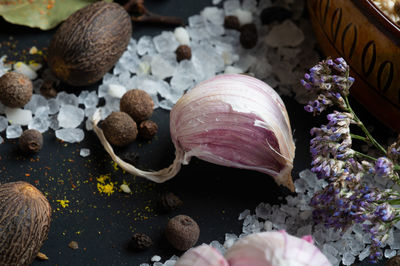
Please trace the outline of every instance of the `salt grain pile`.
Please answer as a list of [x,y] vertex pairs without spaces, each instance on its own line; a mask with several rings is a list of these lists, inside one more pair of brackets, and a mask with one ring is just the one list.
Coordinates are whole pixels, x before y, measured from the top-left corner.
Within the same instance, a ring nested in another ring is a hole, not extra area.
[[[304,0],[276,0],[273,5],[284,7],[292,13],[290,20],[278,21],[263,26],[260,20],[260,13],[263,9],[273,6],[271,0],[260,0],[257,7],[257,0],[229,0],[225,1],[213,0],[213,4],[220,5],[205,8],[199,15],[190,16],[188,26],[171,31],[165,31],[155,37],[143,36],[138,40],[133,39],[111,73],[106,74],[97,91],[82,91],[78,96],[62,92],[52,99],[47,99],[40,95],[39,89],[43,82],[29,68],[19,66],[19,70],[33,79],[35,93],[29,103],[22,109],[9,109],[0,104],[0,133],[6,130],[6,139],[18,138],[22,133],[22,128],[36,129],[43,133],[50,129],[55,131],[56,137],[64,141],[73,143],[82,141],[84,137],[83,123],[87,131],[92,129],[90,118],[98,107],[100,108],[102,118],[106,117],[113,111],[118,111],[120,98],[127,90],[135,88],[144,90],[151,95],[156,108],[171,109],[175,102],[189,89],[200,82],[221,73],[250,73],[274,87],[281,95],[292,96],[302,103],[306,100],[299,81],[305,71],[321,59],[313,48],[316,44],[308,18],[302,17],[305,6]],[[313,194],[326,184],[307,170],[300,174],[300,178],[295,182],[297,197],[287,197],[287,204],[279,206],[261,203],[256,209],[254,214],[247,210],[240,214],[239,220],[243,220],[243,232],[239,237],[255,232],[284,229],[297,236],[312,234],[317,244],[334,265],[342,263],[349,266],[358,258],[363,261],[368,255],[369,236],[364,234],[359,226],[355,226],[342,236],[336,232],[312,225],[311,210],[308,203]],[[242,23],[254,22],[257,27],[259,38],[257,46],[249,50],[242,48],[239,41],[239,31],[225,29],[223,25],[226,15],[236,15]],[[400,239],[400,230],[394,229],[389,241],[389,248],[384,253],[387,258],[395,255],[400,245],[395,239]],[[192,50],[192,58],[178,63],[174,51],[181,44],[189,45]],[[238,236],[227,233],[224,245],[215,240],[210,244],[223,252],[237,240]],[[178,258],[175,256],[163,263],[156,261],[153,265],[173,265]],[[0,77],[9,69],[0,61]],[[84,157],[90,155],[90,150],[82,148],[79,154]],[[100,98],[104,98],[105,106],[98,106]],[[4,140],[0,136],[0,145]]]

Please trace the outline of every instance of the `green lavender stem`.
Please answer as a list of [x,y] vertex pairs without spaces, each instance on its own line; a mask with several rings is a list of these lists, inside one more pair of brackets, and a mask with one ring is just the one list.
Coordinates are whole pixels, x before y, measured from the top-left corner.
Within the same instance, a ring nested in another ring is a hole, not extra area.
[[385,155],[387,154],[387,151],[374,139],[365,126],[357,116],[350,106],[349,101],[347,96],[344,97],[348,111],[354,116],[355,121],[356,121],[358,126],[359,126],[366,136],[367,139],[379,150]]
[[356,151],[355,150],[355,155],[359,157],[364,157],[373,161],[376,161],[377,159],[373,157],[363,153]]

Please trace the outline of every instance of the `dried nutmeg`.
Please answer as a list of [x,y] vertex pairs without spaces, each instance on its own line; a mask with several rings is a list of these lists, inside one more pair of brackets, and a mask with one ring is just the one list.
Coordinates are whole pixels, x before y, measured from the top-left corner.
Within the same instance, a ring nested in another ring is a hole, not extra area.
[[224,27],[227,29],[239,30],[240,28],[240,24],[239,20],[237,16],[235,16],[229,15],[231,16],[226,16],[224,20]]
[[400,266],[400,256],[398,255],[396,256],[395,256],[390,259],[386,262],[385,266]]
[[190,60],[192,55],[191,52],[191,48],[187,45],[181,45],[176,49],[175,53],[177,57],[177,61],[179,62],[183,60]]
[[149,248],[153,245],[152,239],[147,235],[142,233],[135,233],[132,237],[130,245],[132,249],[137,250],[145,250]]
[[51,206],[45,197],[38,189],[26,182],[17,182],[7,183],[0,185],[0,245],[1,249],[0,256],[0,265],[5,266],[16,266],[14,265],[25,266],[30,265],[36,257],[41,247],[47,238],[51,220]]
[[28,77],[22,74],[14,72],[9,72],[0,77],[0,101],[6,106],[13,108],[17,108],[22,107],[29,102],[32,96],[33,92],[33,87],[32,83]]
[[137,130],[137,126],[135,122],[127,113],[121,112],[113,112],[102,122],[101,126],[103,130],[105,136],[108,141],[112,144],[116,146],[124,146],[132,142],[136,139],[138,131]]
[[158,127],[156,123],[154,121],[148,120],[144,120],[146,121],[142,121],[139,126],[139,135],[144,139],[148,140],[152,139],[157,132],[158,131]]
[[168,193],[163,193],[160,198],[159,204],[162,211],[167,212],[173,211],[174,210],[183,205],[183,201],[178,197],[174,194],[170,192],[166,192]]
[[149,119],[153,112],[154,103],[152,99],[149,94],[142,90],[134,89],[129,91],[124,94],[120,101],[120,110],[130,115],[137,124],[144,120]]
[[246,24],[241,27],[240,30],[240,42],[242,46],[246,49],[250,49],[255,47],[258,41],[258,35],[256,27],[254,23],[249,23],[251,24]]
[[169,220],[165,230],[165,235],[167,239],[171,244],[173,246],[178,250],[185,251],[194,246],[198,240],[200,232],[199,226],[191,217],[184,215],[178,215]]
[[23,152],[28,153],[38,152],[42,147],[43,145],[43,138],[42,134],[38,130],[32,129],[28,129],[23,132],[19,139],[19,147]]

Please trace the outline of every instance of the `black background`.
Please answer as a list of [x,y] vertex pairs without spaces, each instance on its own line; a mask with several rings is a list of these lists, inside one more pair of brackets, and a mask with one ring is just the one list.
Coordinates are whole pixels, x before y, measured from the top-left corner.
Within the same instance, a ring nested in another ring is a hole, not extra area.
[[[223,244],[225,233],[241,234],[242,222],[237,219],[240,212],[247,208],[253,211],[260,202],[277,203],[288,194],[287,190],[276,185],[270,177],[260,173],[217,166],[195,159],[173,179],[163,184],[155,184],[140,178],[136,178],[115,169],[109,156],[104,152],[100,143],[93,132],[85,132],[85,139],[82,143],[74,144],[62,143],[56,139],[53,131],[49,130],[44,135],[45,140],[44,147],[38,154],[27,156],[20,153],[15,140],[6,140],[0,147],[0,183],[22,180],[32,183],[45,193],[53,208],[52,223],[48,239],[40,250],[49,257],[48,261],[35,261],[32,265],[138,265],[145,262],[150,263],[150,258],[156,254],[161,256],[163,262],[174,254],[182,255],[169,245],[163,236],[163,230],[169,218],[179,214],[189,215],[198,222],[201,232],[198,244],[218,240]],[[125,148],[116,151],[120,154],[130,150],[139,154],[138,167],[155,170],[167,166],[173,161],[174,149],[169,133],[169,112],[157,108],[151,118],[158,123],[159,131],[156,137],[150,142],[139,141]],[[289,98],[283,98],[288,110],[296,143],[296,154],[293,173],[295,179],[303,169],[309,168],[310,158],[308,150],[309,130],[325,120],[315,118],[303,111],[303,106]],[[14,50],[4,45],[0,49],[0,55],[6,54],[11,58],[19,58],[22,50],[27,50],[34,45],[40,49],[47,47],[55,30],[45,31],[10,24],[0,19],[0,42],[9,41],[17,45]],[[173,15],[185,18],[198,13],[206,6],[210,6],[212,1],[162,0],[148,0],[145,5],[153,12]],[[110,196],[99,194],[96,187],[96,178],[103,174],[111,174],[113,180],[121,184],[123,179],[129,183],[133,192],[130,196],[119,191]],[[159,212],[156,203],[160,194],[167,191],[173,192],[183,200],[184,204],[180,209],[168,214]],[[154,246],[146,252],[133,252],[127,247],[133,232],[144,232],[153,238]],[[395,136],[394,132],[379,123],[361,107],[353,103],[360,116],[370,125],[374,126],[374,135],[383,140]],[[172,30],[173,27],[140,25],[134,25],[133,37],[137,39],[144,35],[157,35],[163,30]],[[89,148],[92,154],[86,158],[79,157],[80,148]],[[68,247],[68,243],[73,240],[79,242],[79,250],[73,250]],[[69,199],[69,207],[62,208],[55,200]],[[62,85],[62,89],[79,94],[76,89]],[[96,86],[83,89],[95,90]],[[5,131],[0,135],[5,139]]]

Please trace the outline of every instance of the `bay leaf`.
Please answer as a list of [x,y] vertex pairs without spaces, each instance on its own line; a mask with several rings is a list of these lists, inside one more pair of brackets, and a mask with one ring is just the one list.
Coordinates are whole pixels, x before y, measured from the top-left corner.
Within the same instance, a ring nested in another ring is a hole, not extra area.
[[[97,1],[98,0],[0,0],[0,15],[7,21],[14,24],[28,26],[34,28],[39,28],[43,30],[48,30],[53,28],[66,19],[70,15],[77,10]],[[105,2],[112,2],[112,0],[105,0]]]

